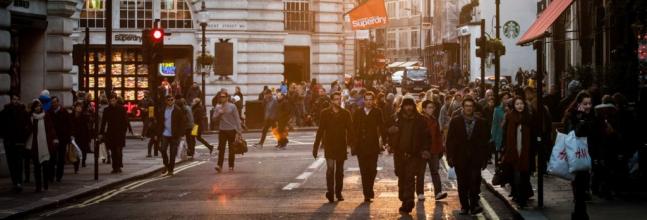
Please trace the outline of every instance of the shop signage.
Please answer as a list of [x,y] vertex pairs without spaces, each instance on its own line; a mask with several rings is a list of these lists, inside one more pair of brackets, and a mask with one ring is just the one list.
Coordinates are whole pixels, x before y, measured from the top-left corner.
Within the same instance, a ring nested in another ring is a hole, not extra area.
[[245,23],[241,23],[231,22],[229,23],[209,23],[207,26],[208,29],[219,30],[247,30],[247,26]]
[[520,32],[520,25],[515,21],[511,20],[506,22],[503,27],[503,32],[506,37],[512,39],[514,39],[518,37]]
[[159,64],[159,69],[160,75],[170,77],[172,77],[176,75],[176,67],[174,62],[163,62]]
[[385,5],[384,0],[370,0],[366,2],[353,9],[347,13],[349,15],[353,31],[354,30],[371,29],[385,26],[388,22],[387,13]]
[[116,41],[127,42],[132,41],[136,42],[140,42],[142,41],[141,36],[140,36],[136,34],[115,34],[114,36],[114,40]]

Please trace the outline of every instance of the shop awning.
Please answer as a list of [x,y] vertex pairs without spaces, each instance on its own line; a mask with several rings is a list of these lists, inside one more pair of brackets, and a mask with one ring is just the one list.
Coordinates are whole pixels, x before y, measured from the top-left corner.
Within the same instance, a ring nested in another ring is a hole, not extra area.
[[404,63],[405,62],[394,62],[388,65],[388,68],[392,68],[397,67]]
[[411,62],[406,62],[400,65],[399,67],[410,67],[418,63],[418,61],[409,61]]
[[539,17],[522,36],[516,45],[521,45],[529,43],[542,37],[546,31],[565,10],[572,4],[573,0],[554,0],[549,3],[548,7],[541,13]]

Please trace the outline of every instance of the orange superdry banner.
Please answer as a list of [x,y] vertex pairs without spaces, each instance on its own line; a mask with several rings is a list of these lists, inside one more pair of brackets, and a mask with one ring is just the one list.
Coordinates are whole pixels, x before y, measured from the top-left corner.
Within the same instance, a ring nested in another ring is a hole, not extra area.
[[350,18],[351,24],[353,30],[358,30],[374,28],[381,27],[386,25],[388,21],[387,16],[387,12],[385,7],[384,0],[368,0],[368,1],[351,10],[348,14]]

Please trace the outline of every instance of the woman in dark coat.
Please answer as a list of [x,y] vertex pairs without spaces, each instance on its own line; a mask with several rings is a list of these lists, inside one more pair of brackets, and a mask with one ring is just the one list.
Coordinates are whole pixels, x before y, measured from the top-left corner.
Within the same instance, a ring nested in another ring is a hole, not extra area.
[[[588,140],[593,136],[592,127],[595,120],[592,108],[592,99],[590,94],[585,91],[581,91],[576,97],[564,114],[563,122],[565,127],[565,133],[569,133],[574,130],[576,137],[587,137]],[[585,171],[579,171],[575,172],[575,179],[571,184],[573,189],[575,204],[574,212],[572,214],[572,219],[589,219],[586,208],[586,204],[585,202],[590,185],[589,183],[590,175],[589,170]],[[592,161],[597,159],[592,157]]]
[[[82,153],[80,163],[82,167],[86,167],[86,162],[87,154],[90,150],[90,138],[92,126],[88,115],[84,114],[83,105],[83,101],[77,101],[74,105],[73,113],[72,118],[72,133],[73,139],[80,149]],[[79,165],[79,161],[74,163],[74,168],[76,174],[78,171]]]
[[531,135],[531,125],[529,111],[526,104],[522,98],[517,97],[513,101],[513,110],[505,116],[505,123],[504,127],[505,135],[505,146],[503,153],[502,163],[507,167],[511,168],[511,172],[509,177],[511,181],[512,191],[513,198],[520,207],[526,207],[528,198],[532,196],[532,190],[530,180],[532,155],[530,147]]
[[40,192],[43,187],[46,191],[48,188],[48,181],[54,174],[53,169],[48,168],[51,166],[50,161],[50,152],[56,152],[56,145],[58,145],[59,141],[56,134],[51,116],[46,112],[44,110],[40,101],[36,99],[31,103],[30,131],[31,131],[26,144],[26,148],[29,152],[32,158],[30,159],[33,161],[36,192]]

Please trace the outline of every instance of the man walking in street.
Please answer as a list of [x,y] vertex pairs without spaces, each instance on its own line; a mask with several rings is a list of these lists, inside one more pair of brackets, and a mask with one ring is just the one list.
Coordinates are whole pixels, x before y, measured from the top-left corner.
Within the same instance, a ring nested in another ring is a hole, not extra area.
[[395,125],[388,129],[392,136],[391,146],[393,147],[394,154],[395,171],[398,178],[398,182],[399,198],[402,204],[398,211],[403,214],[409,214],[415,206],[415,177],[419,172],[421,163],[423,159],[423,155],[428,155],[429,137],[429,133],[427,127],[427,119],[416,110],[416,105],[413,98],[405,98],[402,103],[401,111],[397,115]]
[[[49,177],[51,178],[55,178],[56,182],[61,182],[64,173],[65,159],[65,155],[67,147],[71,140],[71,125],[72,127],[71,119],[71,115],[60,103],[60,99],[56,96],[52,96],[51,101],[51,107],[49,113],[52,117],[52,119],[59,144],[55,148],[55,152],[51,156],[51,160],[50,173],[55,175]],[[50,183],[52,180],[50,178]]]
[[457,176],[459,197],[461,205],[461,215],[474,214],[482,213],[483,209],[479,204],[480,196],[481,172],[487,165],[487,161],[490,155],[488,143],[489,139],[489,130],[485,121],[479,118],[474,116],[475,102],[472,98],[465,98],[462,102],[462,112],[452,119],[450,123],[446,146],[447,146],[447,156],[449,167],[455,167]]
[[214,114],[211,120],[219,120],[218,153],[218,163],[215,169],[218,173],[222,172],[222,168],[224,160],[225,149],[228,143],[229,150],[228,153],[228,163],[230,172],[234,170],[235,152],[231,150],[236,139],[241,138],[242,130],[242,124],[236,106],[232,103],[229,102],[229,96],[226,92],[222,91],[217,94],[218,102],[214,109]]
[[110,97],[110,106],[105,109],[102,118],[100,133],[105,134],[101,139],[106,143],[106,147],[111,151],[112,162],[113,174],[122,172],[121,168],[123,167],[122,161],[123,155],[123,149],[125,146],[126,138],[126,134],[128,127],[128,121],[127,114],[124,108],[118,104],[118,98],[115,94]]
[[162,156],[163,162],[166,168],[161,174],[167,176],[172,176],[174,171],[176,155],[177,155],[178,147],[181,137],[185,134],[186,124],[184,120],[185,116],[184,110],[175,104],[175,100],[172,95],[166,95],[165,106],[160,112],[156,114],[158,123],[157,136],[162,138],[160,148]]
[[324,148],[327,167],[326,175],[327,189],[326,197],[330,203],[334,202],[334,195],[340,201],[344,200],[342,195],[343,183],[344,162],[347,158],[347,144],[351,143],[350,138],[352,121],[351,120],[351,115],[349,111],[341,108],[341,104],[342,100],[340,92],[336,92],[331,95],[332,101],[331,106],[323,110],[320,115],[320,121],[313,148],[313,156],[316,160],[320,144]]
[[419,175],[417,176],[416,189],[417,193],[419,196],[419,200],[424,200],[424,178],[427,165],[429,166],[431,179],[433,184],[435,200],[440,200],[447,197],[447,193],[442,191],[442,186],[440,176],[438,172],[440,161],[443,155],[444,151],[442,136],[437,118],[434,116],[434,112],[439,108],[439,103],[430,100],[426,100],[422,102],[423,115],[427,117],[427,122],[430,139],[430,144],[427,150],[430,153],[424,156]]
[[12,94],[10,103],[4,106],[4,108],[0,114],[1,121],[3,121],[3,126],[0,126],[1,130],[1,136],[3,140],[7,162],[13,186],[13,191],[18,192],[22,192],[23,170],[22,172],[23,160],[22,160],[25,150],[25,144],[29,135],[30,129],[29,113],[28,113],[24,104],[20,103],[20,97]]
[[362,181],[363,193],[365,202],[371,202],[371,199],[374,199],[374,193],[373,188],[377,172],[377,165],[378,157],[382,150],[380,143],[380,136],[384,142],[386,139],[384,124],[382,118],[382,111],[378,108],[375,107],[375,97],[374,93],[369,91],[364,96],[365,106],[354,113],[353,118],[353,133],[355,137],[352,152],[353,155],[357,155]]
[[273,95],[271,90],[264,90],[263,94],[264,98],[263,100],[264,104],[264,126],[262,130],[260,142],[254,145],[254,146],[258,148],[262,148],[268,132],[270,128],[272,128],[276,126],[277,119],[278,115],[278,103],[277,99]]

